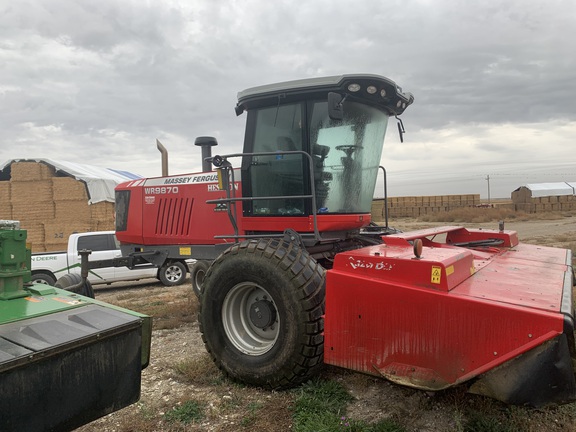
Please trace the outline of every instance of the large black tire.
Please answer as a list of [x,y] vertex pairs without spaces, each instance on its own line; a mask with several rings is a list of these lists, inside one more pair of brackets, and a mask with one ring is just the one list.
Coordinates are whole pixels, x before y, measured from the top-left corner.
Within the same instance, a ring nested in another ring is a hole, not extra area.
[[86,280],[85,284],[80,285],[83,280],[80,274],[76,273],[68,273],[61,277],[56,281],[54,286],[62,289],[86,296],[86,297],[95,298],[94,292],[90,281]]
[[199,314],[200,330],[207,350],[219,368],[231,378],[249,384],[272,389],[288,388],[306,381],[318,372],[323,363],[323,318],[325,302],[325,271],[306,251],[296,244],[282,239],[261,239],[242,242],[231,247],[212,263],[205,278]]
[[191,271],[191,275],[192,287],[194,292],[199,299],[201,297],[203,290],[203,285],[206,274],[210,265],[210,262],[202,260],[200,260],[193,264]]
[[37,284],[44,284],[54,286],[56,280],[51,274],[43,272],[36,272],[38,273],[33,273],[31,276],[31,282]]
[[187,266],[183,263],[179,261],[168,261],[158,270],[158,279],[166,286],[174,286],[183,284],[185,282],[187,273]]

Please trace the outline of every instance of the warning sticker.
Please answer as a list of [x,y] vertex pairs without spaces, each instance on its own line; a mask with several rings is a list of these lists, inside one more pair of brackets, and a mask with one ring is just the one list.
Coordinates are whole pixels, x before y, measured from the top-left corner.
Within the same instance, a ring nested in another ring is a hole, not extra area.
[[70,305],[77,305],[82,304],[82,301],[76,299],[64,297],[54,297],[52,298],[55,302],[56,301]]
[[451,265],[450,266],[446,268],[446,275],[449,276],[453,273],[454,273],[454,267],[455,266]]
[[441,280],[442,268],[438,266],[432,266],[431,275],[431,283],[436,284],[440,284],[441,282]]
[[25,297],[25,300],[36,303],[46,300],[42,297]]
[[190,256],[191,254],[191,248],[189,247],[180,247],[180,255],[185,255]]

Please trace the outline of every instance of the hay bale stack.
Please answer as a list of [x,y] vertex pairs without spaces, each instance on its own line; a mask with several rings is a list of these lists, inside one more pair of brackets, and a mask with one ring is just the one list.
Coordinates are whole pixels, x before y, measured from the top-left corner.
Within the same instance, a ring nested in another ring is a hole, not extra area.
[[53,197],[55,201],[78,201],[76,200],[88,201],[88,195],[85,184],[82,182],[70,177],[55,177],[51,179],[53,192]]
[[67,243],[68,239],[71,234],[91,231],[91,224],[76,221],[66,222],[59,222],[56,221],[50,222],[44,224],[45,239],[44,243],[47,251],[61,251],[67,249]]
[[[388,197],[388,204],[389,216],[393,218],[400,217],[417,217],[428,214],[449,211],[457,208],[474,206],[480,203],[480,194],[467,194],[464,195],[426,196]],[[372,220],[378,222],[383,220],[384,208],[384,199],[374,199],[372,205]]]
[[55,176],[55,172],[54,168],[43,163],[25,161],[27,162],[15,162],[11,164],[11,180],[16,182],[23,181],[27,181],[46,180]]
[[0,181],[0,219],[5,220],[12,220],[12,205],[10,199],[10,193],[11,189],[10,186],[10,182],[6,181]]
[[23,229],[28,230],[28,241],[32,246],[32,252],[55,251],[65,250],[69,235],[73,233],[114,229],[114,203],[105,202],[89,205],[86,184],[71,177],[59,177],[53,167],[44,163],[25,161],[23,162],[13,162],[10,167],[10,181],[0,181],[0,219],[10,219],[19,220]]

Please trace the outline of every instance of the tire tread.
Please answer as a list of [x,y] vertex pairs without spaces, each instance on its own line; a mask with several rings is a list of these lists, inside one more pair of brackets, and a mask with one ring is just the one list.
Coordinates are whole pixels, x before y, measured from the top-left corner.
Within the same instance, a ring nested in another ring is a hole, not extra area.
[[[280,389],[293,387],[306,381],[316,374],[323,365],[323,321],[325,302],[325,270],[306,251],[296,244],[285,240],[271,239],[248,240],[234,245],[221,254],[212,264],[207,272],[205,281],[220,270],[223,264],[232,256],[242,255],[246,257],[255,257],[264,258],[271,262],[276,268],[289,273],[292,287],[294,287],[293,297],[298,300],[302,313],[306,320],[303,324],[304,331],[299,337],[298,343],[299,347],[291,356],[290,360],[276,373],[273,381],[261,382],[255,377],[250,383],[273,389]],[[212,350],[206,336],[206,325],[210,324],[203,321],[204,302],[210,299],[202,300],[198,315],[202,339],[210,355],[217,366],[226,375],[235,378]]]

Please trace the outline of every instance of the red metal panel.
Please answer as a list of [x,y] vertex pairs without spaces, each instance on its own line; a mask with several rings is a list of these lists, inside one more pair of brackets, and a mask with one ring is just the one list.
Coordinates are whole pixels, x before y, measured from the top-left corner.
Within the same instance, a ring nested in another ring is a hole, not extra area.
[[[413,260],[408,253],[401,255],[400,247],[388,247],[387,257],[397,259],[392,271],[377,271],[372,268],[350,265],[355,260],[364,259],[366,263],[374,263],[374,247],[338,255],[334,268],[327,273],[325,332],[325,363],[373,374],[381,374],[394,381],[420,388],[439,389],[467,380],[511,359],[562,333],[563,329],[563,316],[557,312],[566,268],[559,264],[554,266],[538,266],[530,262],[531,248],[522,246],[511,259],[512,250],[504,255],[477,252],[483,258],[474,262],[476,273],[458,282],[457,286],[443,290],[432,288],[425,260]],[[446,264],[452,259],[456,270],[469,266],[469,251],[454,247],[436,248],[425,248],[422,255],[446,268]],[[545,285],[550,294],[544,296],[545,300],[526,300],[532,287],[539,287],[538,296],[545,291]],[[521,251],[526,251],[527,260],[522,260]],[[514,281],[520,274],[525,274],[518,283]],[[555,307],[542,307],[547,302]],[[458,259],[458,250],[464,257]],[[406,279],[399,277],[403,273]]]
[[471,278],[458,286],[452,293],[456,295],[463,295],[471,297],[489,299],[499,302],[540,309],[544,311],[559,312],[561,306],[565,272],[569,271],[566,265],[567,250],[533,245],[521,244],[513,249],[505,252],[486,263],[478,277]]
[[458,284],[469,277],[474,271],[473,255],[470,251],[460,248],[436,248],[424,247],[420,258],[415,257],[412,246],[406,242],[404,246],[395,246],[379,245],[364,248],[337,255],[335,259],[334,268],[350,271],[358,275],[365,275],[404,285],[411,285],[446,291],[453,289]]
[[[213,238],[217,235],[234,233],[226,209],[213,204],[206,204],[207,200],[225,198],[225,192],[218,190],[216,173],[197,173],[140,180],[118,186],[116,190],[131,189],[130,207],[127,231],[118,233],[118,240],[127,243],[154,245],[172,244],[178,245],[223,243],[225,240]],[[241,188],[237,183],[237,194],[241,197]],[[241,206],[238,202],[237,207],[239,216],[241,213]],[[241,217],[237,223],[242,231]]]
[[[299,232],[313,232],[314,226],[312,216],[304,217],[281,217],[258,216],[254,217],[243,217],[243,227],[247,231],[271,231],[282,232],[287,228],[291,228]],[[318,228],[320,232],[327,232],[334,231],[349,230],[366,226],[371,222],[371,214],[325,215],[320,214],[317,217]]]

